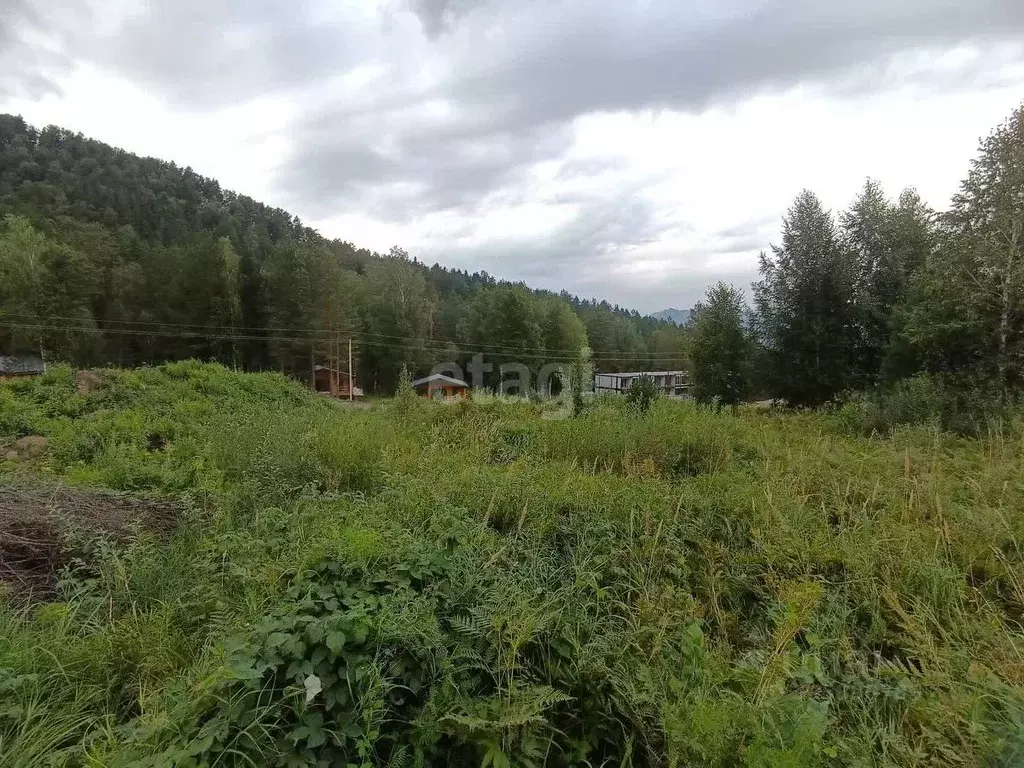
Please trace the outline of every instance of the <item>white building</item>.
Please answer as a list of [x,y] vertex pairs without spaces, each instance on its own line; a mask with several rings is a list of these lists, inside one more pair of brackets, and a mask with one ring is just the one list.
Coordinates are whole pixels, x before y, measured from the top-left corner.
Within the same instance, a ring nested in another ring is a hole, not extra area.
[[687,397],[689,390],[689,380],[687,371],[669,371],[624,372],[616,373],[596,373],[594,379],[594,390],[596,394],[618,393],[623,394],[627,391],[633,382],[643,376],[650,378],[659,389],[666,395],[674,397]]

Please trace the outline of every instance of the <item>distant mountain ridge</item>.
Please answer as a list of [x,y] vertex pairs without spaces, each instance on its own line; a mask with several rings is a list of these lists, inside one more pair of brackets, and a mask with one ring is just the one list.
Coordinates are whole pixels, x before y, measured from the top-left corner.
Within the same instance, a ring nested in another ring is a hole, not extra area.
[[684,309],[668,308],[651,314],[650,317],[655,319],[673,322],[681,326],[688,324],[692,315],[692,309]]

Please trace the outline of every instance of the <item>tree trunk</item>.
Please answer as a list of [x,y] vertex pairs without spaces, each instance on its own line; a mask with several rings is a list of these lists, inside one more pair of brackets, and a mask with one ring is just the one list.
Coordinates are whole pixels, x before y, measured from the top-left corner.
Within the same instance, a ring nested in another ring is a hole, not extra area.
[[1010,320],[1014,296],[1012,291],[1015,264],[1017,260],[1022,223],[1020,219],[1014,219],[1011,232],[1009,247],[1007,253],[1006,266],[1002,284],[1001,311],[999,324],[997,366],[1000,385],[1000,397],[1004,402],[1007,397],[1007,350]]

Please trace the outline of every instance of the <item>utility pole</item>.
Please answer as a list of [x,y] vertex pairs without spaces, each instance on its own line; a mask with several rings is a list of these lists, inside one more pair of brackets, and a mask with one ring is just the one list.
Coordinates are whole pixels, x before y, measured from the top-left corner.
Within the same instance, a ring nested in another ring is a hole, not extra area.
[[332,396],[338,397],[340,385],[340,332],[336,331],[335,338],[332,343],[332,379],[334,383],[333,387]]
[[311,340],[309,350],[309,360],[310,364],[309,375],[309,382],[311,391],[316,392],[315,375],[315,360],[313,343]]
[[353,396],[354,382],[352,374],[352,340],[349,336],[348,343],[348,355],[349,391],[349,401],[353,401]]

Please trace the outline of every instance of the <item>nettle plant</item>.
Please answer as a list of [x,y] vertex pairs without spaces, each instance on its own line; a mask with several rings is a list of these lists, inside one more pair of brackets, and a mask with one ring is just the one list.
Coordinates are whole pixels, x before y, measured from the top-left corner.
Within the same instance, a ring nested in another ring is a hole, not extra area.
[[290,587],[280,608],[227,647],[226,678],[217,683],[193,726],[177,736],[150,764],[279,764],[292,766],[465,765],[541,765],[552,750],[558,731],[546,716],[572,697],[536,681],[527,669],[516,680],[505,680],[489,622],[471,608],[460,607],[453,598],[461,590],[442,556],[424,555],[410,563],[391,563],[370,571],[327,559]]
[[[426,692],[441,672],[437,649],[413,637],[403,637],[392,610],[423,613],[425,581],[440,578],[444,567],[427,556],[412,564],[396,564],[375,572],[360,572],[335,560],[325,561],[289,589],[279,609],[264,618],[249,634],[233,639],[227,646],[227,679],[217,685],[210,708],[187,741],[164,753],[163,758],[232,763],[245,756],[257,761],[269,753],[286,766],[343,765],[367,766],[390,763],[412,744],[415,714],[423,705]],[[385,613],[393,626],[383,625],[379,618]]]

